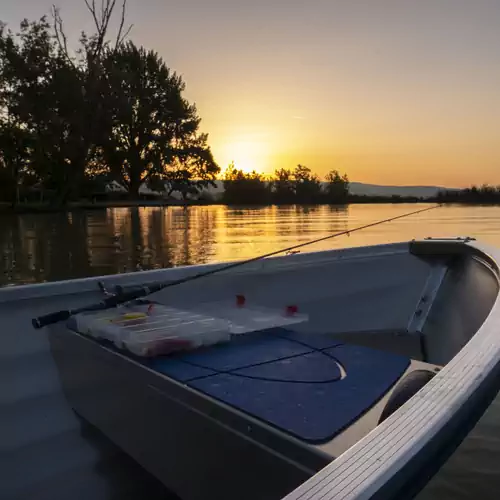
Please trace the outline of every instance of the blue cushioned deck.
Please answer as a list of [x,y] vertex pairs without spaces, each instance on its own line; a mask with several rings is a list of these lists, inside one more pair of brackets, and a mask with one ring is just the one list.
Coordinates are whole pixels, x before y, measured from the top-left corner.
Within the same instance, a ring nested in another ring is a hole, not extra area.
[[197,366],[178,360],[173,357],[171,358],[165,356],[161,357],[144,360],[138,359],[149,367],[170,377],[181,382],[186,382],[195,379],[217,374],[219,372],[202,367]]
[[270,381],[300,382],[309,383],[321,383],[339,380],[341,377],[341,369],[334,359],[320,352],[310,352],[302,355],[236,370],[231,373],[250,378],[264,379]]
[[196,350],[179,358],[184,362],[218,371],[227,371],[277,360],[311,352],[311,347],[297,342],[293,342],[277,334],[287,334],[286,330],[276,328],[257,333],[235,336],[230,343],[222,344],[206,350]]
[[143,362],[148,366],[270,424],[303,440],[316,443],[328,441],[377,402],[401,376],[409,365],[409,359],[401,356],[364,347],[341,344],[325,336],[300,334],[276,327],[264,332],[237,337],[230,343],[212,347],[191,353],[153,359]]

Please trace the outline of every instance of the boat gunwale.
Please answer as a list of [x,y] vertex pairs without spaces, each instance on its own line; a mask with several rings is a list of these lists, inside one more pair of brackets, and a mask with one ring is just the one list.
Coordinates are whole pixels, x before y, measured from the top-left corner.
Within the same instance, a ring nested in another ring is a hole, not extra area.
[[211,271],[217,268],[221,268],[220,273],[215,273],[210,276],[232,276],[262,272],[272,272],[300,266],[317,265],[343,260],[408,253],[408,242],[401,242],[378,245],[323,250],[270,257],[249,263],[224,272],[223,268],[229,264],[225,261],[213,263],[181,266],[140,271],[87,277],[56,281],[8,286],[0,286],[0,304],[20,300],[30,300],[70,294],[81,294],[85,292],[100,292],[97,283],[102,282],[106,288],[118,285],[126,287],[145,286],[165,280],[166,281],[181,279],[198,273]]

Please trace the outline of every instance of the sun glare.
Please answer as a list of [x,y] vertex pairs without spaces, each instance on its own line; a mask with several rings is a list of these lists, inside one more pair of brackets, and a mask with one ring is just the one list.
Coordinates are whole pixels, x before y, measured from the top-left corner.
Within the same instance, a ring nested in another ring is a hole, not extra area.
[[225,155],[228,159],[228,162],[234,162],[236,168],[247,173],[254,171],[261,172],[265,169],[265,159],[266,153],[264,145],[258,141],[246,140],[239,140],[237,141],[231,142],[227,145]]

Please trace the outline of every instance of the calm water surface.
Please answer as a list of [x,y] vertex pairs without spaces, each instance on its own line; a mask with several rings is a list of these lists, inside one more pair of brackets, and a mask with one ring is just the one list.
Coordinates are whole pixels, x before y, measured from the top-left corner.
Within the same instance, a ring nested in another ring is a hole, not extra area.
[[[326,206],[310,207],[298,206],[255,208],[229,208],[222,206],[179,208],[120,208],[98,211],[11,216],[0,215],[0,286],[39,282],[157,268],[246,258],[379,220],[424,207],[420,205],[355,205],[344,208]],[[474,498],[497,498],[500,487],[500,400],[497,399],[461,447],[420,495],[419,500]],[[500,207],[445,207],[311,246],[309,250],[315,250],[394,242],[429,236],[474,236],[484,242],[500,246]]]

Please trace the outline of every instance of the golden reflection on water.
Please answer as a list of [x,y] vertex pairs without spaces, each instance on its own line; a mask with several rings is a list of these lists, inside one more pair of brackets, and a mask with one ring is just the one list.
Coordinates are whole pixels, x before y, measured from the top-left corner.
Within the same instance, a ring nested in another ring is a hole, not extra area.
[[[0,285],[39,282],[174,266],[249,258],[373,222],[426,207],[424,205],[384,204],[380,205],[322,206],[293,206],[250,208],[238,208],[221,206],[153,208],[122,208],[54,214],[0,216]],[[301,251],[310,251],[402,241],[429,236],[445,236],[470,235],[495,245],[500,245],[500,207],[473,207],[449,206],[396,221],[309,246]]]

